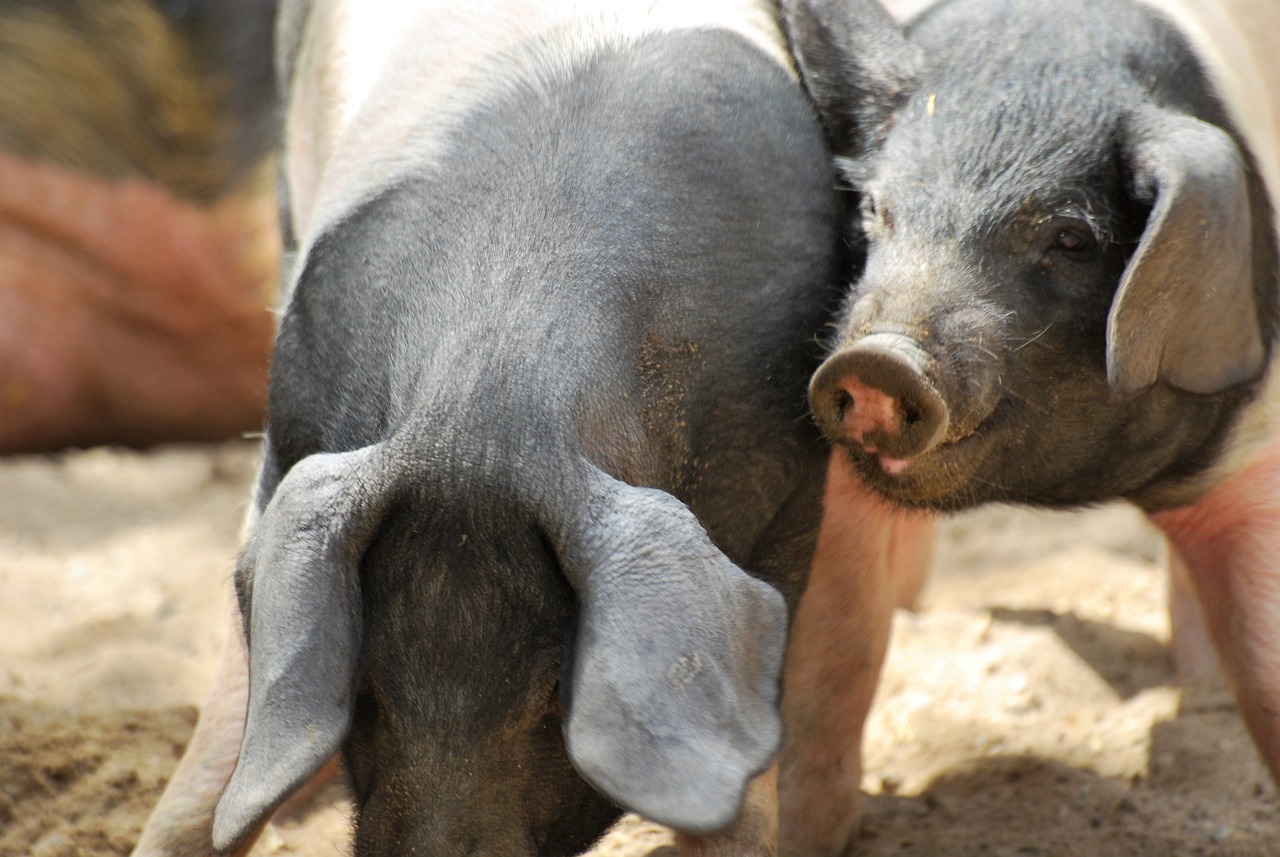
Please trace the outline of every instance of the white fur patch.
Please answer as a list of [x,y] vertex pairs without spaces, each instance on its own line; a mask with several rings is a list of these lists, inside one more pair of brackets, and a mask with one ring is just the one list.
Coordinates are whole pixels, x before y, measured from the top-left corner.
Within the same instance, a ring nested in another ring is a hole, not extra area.
[[[365,0],[329,0],[312,8],[297,59],[286,126],[285,162],[295,234],[299,236],[301,259],[319,233],[401,175],[433,163],[463,117],[486,97],[517,80],[528,89],[547,73],[577,62],[603,46],[620,45],[651,33],[698,28],[724,29],[739,34],[794,75],[773,0],[470,0],[464,4],[439,0],[385,0],[374,15]],[[546,47],[536,52],[515,50],[536,39]],[[504,53],[502,65],[491,61]]]

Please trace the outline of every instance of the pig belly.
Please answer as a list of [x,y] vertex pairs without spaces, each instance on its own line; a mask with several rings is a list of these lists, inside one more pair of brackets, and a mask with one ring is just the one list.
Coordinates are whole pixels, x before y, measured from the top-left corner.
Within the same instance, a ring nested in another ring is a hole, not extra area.
[[[1239,709],[1272,776],[1280,782],[1280,441],[1272,440],[1257,460],[1193,506],[1150,515],[1169,540],[1176,610],[1179,587],[1193,598],[1224,674],[1235,694]],[[1175,611],[1175,650],[1184,649],[1179,658],[1203,670],[1207,659],[1194,641],[1199,631],[1193,613],[1180,631]]]
[[799,606],[790,640],[784,682],[784,717],[789,735],[781,758],[779,794],[781,854],[810,856],[844,854],[856,831],[860,815],[861,746],[862,734],[888,646],[894,607],[913,605],[933,554],[933,519],[926,514],[896,509],[860,483],[844,453],[837,451],[831,456],[824,499],[824,516],[807,588]]
[[274,324],[268,309],[276,286],[279,243],[271,184],[266,174],[240,192],[207,207],[181,202],[154,185],[135,179],[115,183],[0,152],[0,453],[30,452],[101,443],[144,445],[163,441],[223,439],[261,426],[265,400],[266,372]]

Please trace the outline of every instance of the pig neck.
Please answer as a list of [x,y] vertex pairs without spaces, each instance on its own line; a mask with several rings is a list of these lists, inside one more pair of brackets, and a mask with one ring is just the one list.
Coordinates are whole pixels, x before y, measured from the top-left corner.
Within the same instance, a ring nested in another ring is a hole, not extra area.
[[1269,551],[1265,534],[1280,528],[1280,438],[1273,438],[1257,449],[1253,459],[1230,479],[1211,490],[1192,504],[1173,509],[1155,511],[1149,516],[1189,561],[1202,566],[1230,565],[1233,552]]

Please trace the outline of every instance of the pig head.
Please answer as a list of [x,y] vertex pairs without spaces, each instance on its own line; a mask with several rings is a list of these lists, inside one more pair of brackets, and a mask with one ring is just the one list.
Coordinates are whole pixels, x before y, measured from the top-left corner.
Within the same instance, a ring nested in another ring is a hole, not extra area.
[[[1150,508],[1184,503],[1205,489],[1203,475],[1228,442],[1242,409],[1257,396],[1275,332],[1276,253],[1272,209],[1251,154],[1190,44],[1169,21],[1139,5],[1088,2],[1072,7],[1072,27],[1059,27],[1049,2],[975,3],[959,0],[929,9],[909,30],[914,51],[902,61],[915,82],[895,102],[862,94],[887,89],[843,57],[830,10],[792,17],[792,38],[811,89],[858,201],[856,235],[867,243],[867,262],[850,289],[827,360],[810,383],[812,408],[826,435],[849,450],[867,482],[897,502],[951,510],[994,499],[1063,506],[1123,496]],[[871,104],[876,121],[848,122]]]
[[733,824],[749,781],[768,767],[782,740],[779,688],[786,623],[816,541],[827,452],[804,416],[804,382],[818,361],[810,336],[830,307],[839,263],[836,206],[822,137],[792,73],[773,16],[753,2],[596,11],[541,0],[479,11],[429,2],[386,19],[344,2],[311,8],[291,56],[286,176],[299,258],[275,350],[258,520],[236,575],[249,650],[249,703],[241,755],[213,819],[214,848],[235,850],[286,796],[340,748],[355,792],[357,854],[570,854],[586,848],[623,806],[692,835],[713,834]]

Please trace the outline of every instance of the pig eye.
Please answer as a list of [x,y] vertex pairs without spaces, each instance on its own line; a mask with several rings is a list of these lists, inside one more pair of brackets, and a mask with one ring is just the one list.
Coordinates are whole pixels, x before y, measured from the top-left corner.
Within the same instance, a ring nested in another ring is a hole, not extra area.
[[1062,254],[1068,257],[1075,257],[1092,247],[1094,239],[1088,226],[1070,221],[1060,222],[1053,226],[1046,237],[1050,237],[1048,245],[1049,253],[1046,257],[1046,263],[1049,256]]
[[1082,247],[1084,243],[1084,239],[1077,233],[1065,230],[1059,232],[1055,239],[1055,246],[1059,249],[1071,251],[1076,250]]

